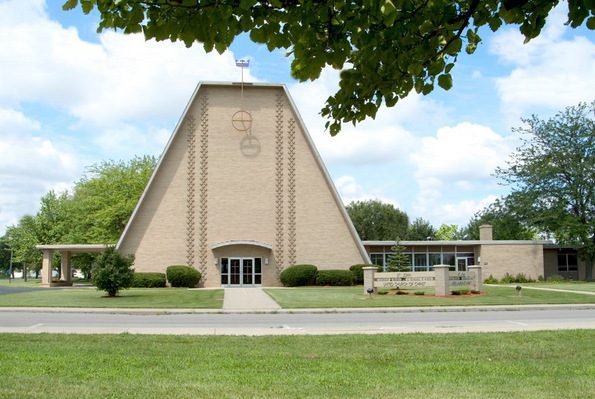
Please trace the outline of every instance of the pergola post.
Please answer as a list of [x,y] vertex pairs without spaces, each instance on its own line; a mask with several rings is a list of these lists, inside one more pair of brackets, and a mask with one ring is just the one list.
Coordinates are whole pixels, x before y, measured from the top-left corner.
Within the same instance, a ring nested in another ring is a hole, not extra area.
[[48,287],[51,285],[52,279],[52,265],[53,251],[45,249],[42,252],[42,267],[41,274],[42,278],[41,285]]
[[69,251],[63,251],[65,252],[61,252],[61,276],[60,280],[67,282],[71,282],[72,278],[71,261],[71,252]]

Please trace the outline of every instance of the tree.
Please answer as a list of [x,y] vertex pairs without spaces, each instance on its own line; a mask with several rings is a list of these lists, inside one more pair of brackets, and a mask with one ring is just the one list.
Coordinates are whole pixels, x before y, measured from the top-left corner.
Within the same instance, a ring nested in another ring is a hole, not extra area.
[[132,284],[134,273],[132,266],[134,262],[134,256],[123,256],[113,247],[108,247],[102,254],[98,256],[92,275],[92,282],[100,290],[106,291],[109,297],[115,297],[121,289],[129,288]]
[[[131,161],[105,162],[89,167],[85,176],[76,183],[72,193],[65,192],[58,194],[52,191],[43,196],[40,202],[40,209],[36,214],[23,216],[17,225],[8,227],[6,237],[9,246],[14,252],[14,261],[21,263],[38,274],[41,268],[41,253],[34,247],[39,244],[106,243],[115,243],[121,234],[157,163],[156,158],[151,156],[133,158]],[[88,278],[96,255],[76,255],[73,259],[73,264],[82,270]]]
[[457,225],[453,224],[442,224],[438,229],[434,237],[438,240],[447,240],[445,241],[454,240],[460,240],[465,239],[464,233],[462,229],[460,229]]
[[523,120],[524,126],[514,130],[521,135],[522,144],[512,156],[507,168],[497,168],[496,175],[512,187],[512,192],[508,198],[509,204],[516,213],[524,216],[528,222],[543,231],[551,231],[560,244],[577,247],[586,263],[586,279],[592,279],[595,255],[595,101],[589,105],[584,103],[566,109],[547,120],[542,120],[535,116]]
[[408,226],[408,217],[406,213],[394,207],[392,204],[384,203],[378,200],[368,200],[364,201],[354,201],[347,205],[347,211],[359,235],[361,240],[390,240],[397,236],[405,236]]
[[[317,79],[325,65],[342,70],[338,91],[328,99],[322,111],[333,136],[341,130],[341,123],[357,123],[369,117],[374,118],[378,109],[383,103],[390,107],[414,90],[425,95],[431,92],[436,84],[447,91],[452,85],[452,70],[461,51],[472,55],[481,39],[477,31],[487,25],[493,32],[508,24],[520,25],[519,29],[527,41],[539,35],[547,17],[558,1],[530,0],[456,0],[417,1],[411,0],[352,1],[278,0],[218,0],[67,0],[63,6],[66,11],[80,5],[86,14],[96,7],[99,13],[99,31],[114,28],[129,33],[143,32],[146,39],[182,41],[189,47],[195,43],[202,43],[207,53],[215,49],[220,53],[228,49],[235,37],[248,31],[253,42],[266,44],[268,50],[285,49],[292,58],[291,74],[300,81]],[[568,1],[568,25],[575,28],[585,24],[590,29],[595,29],[595,4],[591,1]]]
[[412,265],[411,260],[411,256],[404,253],[406,247],[400,244],[400,240],[397,236],[395,243],[391,248],[392,253],[388,257],[387,262],[388,264],[387,271],[392,272],[404,272],[411,271],[411,267]]
[[72,196],[71,212],[74,220],[70,223],[70,229],[62,241],[85,243],[115,243],[123,231],[157,163],[156,157],[150,156],[143,157],[136,157],[129,161],[112,161],[104,162],[89,167],[84,177],[76,183]]
[[420,217],[415,219],[408,229],[406,237],[407,240],[418,241],[430,240],[435,239],[436,229],[427,221]]
[[476,213],[470,220],[464,231],[467,239],[475,240],[479,240],[479,227],[484,224],[489,224],[493,226],[493,238],[496,240],[533,240],[537,238],[539,232],[533,227],[528,225],[525,221],[523,216],[515,213],[510,207],[506,199],[498,200]]
[[27,278],[28,271],[33,270],[38,274],[41,267],[41,252],[34,247],[42,242],[41,239],[40,227],[38,221],[34,216],[27,215],[21,218],[17,226],[8,226],[6,234],[8,245],[13,251],[13,259],[22,264],[23,278]]

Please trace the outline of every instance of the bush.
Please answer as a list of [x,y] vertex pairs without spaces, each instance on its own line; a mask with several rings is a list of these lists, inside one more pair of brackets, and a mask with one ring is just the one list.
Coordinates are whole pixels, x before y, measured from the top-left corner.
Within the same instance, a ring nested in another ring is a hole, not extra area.
[[518,273],[515,277],[515,283],[531,283],[535,282],[535,280],[528,277],[523,273]]
[[456,290],[452,290],[451,293],[453,295],[466,295],[470,293],[470,290],[468,289],[460,289]]
[[99,289],[107,292],[108,296],[113,297],[117,296],[119,290],[129,288],[132,284],[134,272],[132,268],[134,260],[134,256],[123,256],[113,247],[108,247],[102,254],[98,256],[92,272],[92,283]]
[[166,286],[166,278],[165,273],[151,272],[134,272],[133,279],[131,287],[140,288],[158,288]]
[[484,282],[486,284],[498,284],[499,282],[500,281],[491,275],[485,279]]
[[315,285],[316,283],[317,267],[313,265],[294,265],[287,268],[281,272],[280,277],[281,282],[284,286],[291,287],[311,285]]
[[316,279],[317,285],[324,286],[349,286],[353,285],[354,278],[353,273],[349,270],[321,270],[317,272],[317,277]]
[[511,275],[508,273],[506,273],[502,278],[500,281],[500,283],[505,284],[510,284],[515,283],[515,278]]
[[422,296],[420,295],[425,295],[425,292],[423,291],[417,291],[413,293],[415,294],[413,295],[417,295]]
[[[357,265],[352,265],[349,269],[353,275],[354,279],[354,284],[358,285],[359,284],[363,284],[363,267],[377,267],[377,265],[371,264],[355,264]],[[382,271],[381,269],[377,271]]]
[[183,287],[192,288],[197,285],[201,278],[201,273],[197,270],[192,267],[184,265],[174,265],[167,267],[166,272],[167,279],[172,287]]
[[471,293],[474,294],[480,294],[482,293],[478,290],[471,290]]
[[559,275],[551,275],[553,276],[548,276],[546,280],[548,282],[552,282],[556,283],[565,281],[565,278]]
[[378,290],[377,293],[379,295],[387,295],[388,293],[388,291],[384,290]]

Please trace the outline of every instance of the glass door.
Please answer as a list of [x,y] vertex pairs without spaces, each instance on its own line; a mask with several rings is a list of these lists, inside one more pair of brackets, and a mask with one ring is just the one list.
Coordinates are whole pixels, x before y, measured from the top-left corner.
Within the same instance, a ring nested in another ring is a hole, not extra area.
[[251,258],[243,258],[242,262],[243,266],[242,280],[242,285],[252,285],[253,283],[253,259]]
[[240,285],[242,284],[241,277],[242,277],[241,272],[241,259],[237,258],[231,258],[229,259],[230,267],[230,272],[229,285]]
[[247,286],[262,285],[262,258],[221,258],[220,264],[221,282],[223,286]]
[[464,258],[457,258],[457,271],[466,271],[467,269],[467,259],[466,257]]

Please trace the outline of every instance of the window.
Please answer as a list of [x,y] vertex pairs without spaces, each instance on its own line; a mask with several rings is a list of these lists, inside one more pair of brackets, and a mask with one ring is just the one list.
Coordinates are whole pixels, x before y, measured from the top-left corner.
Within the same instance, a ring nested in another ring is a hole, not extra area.
[[384,268],[384,254],[372,253],[374,254],[370,254],[371,263]]
[[428,269],[427,256],[424,252],[424,254],[414,254],[414,271],[427,271]]
[[558,253],[558,272],[565,272],[578,271],[578,267],[577,256],[575,253]]

